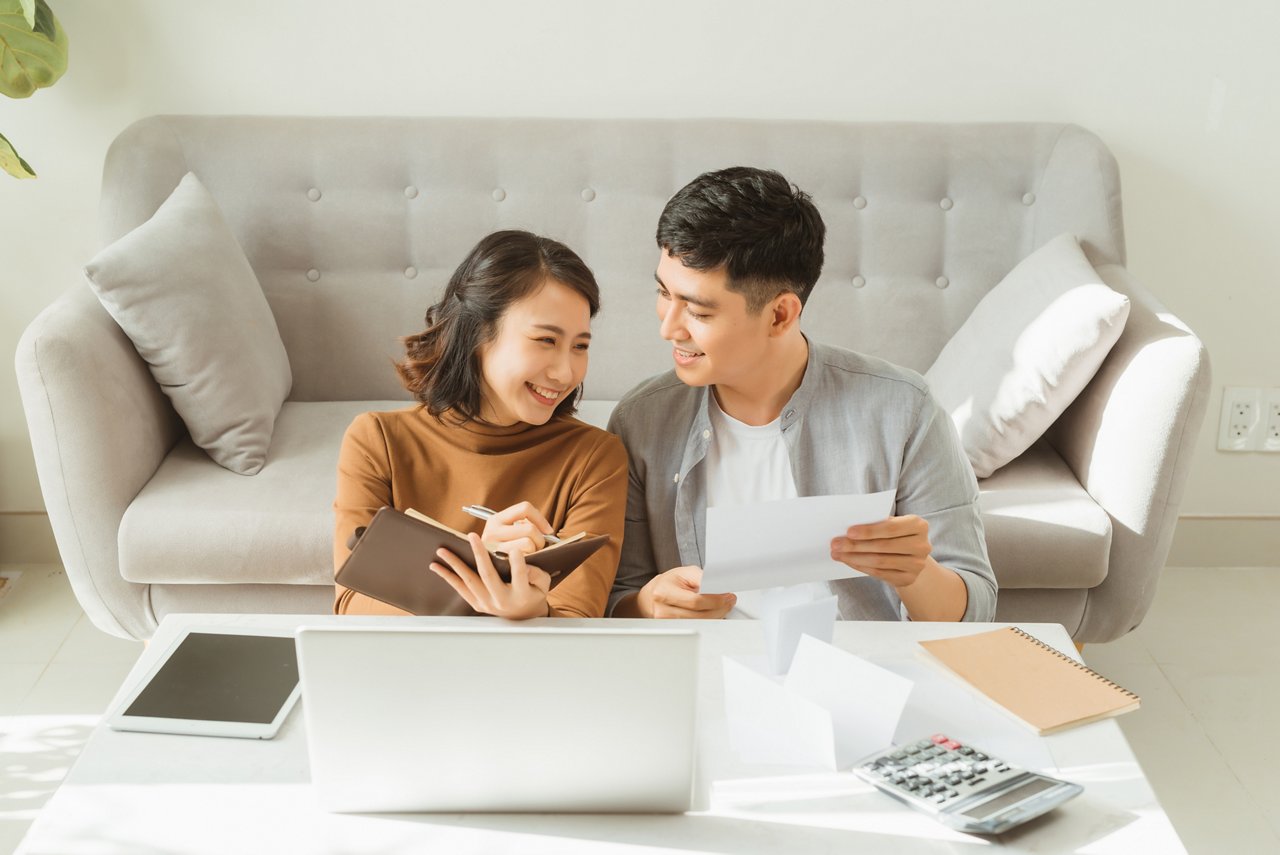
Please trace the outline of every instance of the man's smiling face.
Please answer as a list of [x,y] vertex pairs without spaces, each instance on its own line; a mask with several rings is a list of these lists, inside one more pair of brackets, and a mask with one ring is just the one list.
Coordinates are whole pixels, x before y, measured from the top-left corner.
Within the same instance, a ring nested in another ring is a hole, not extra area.
[[676,372],[682,381],[691,386],[718,386],[748,394],[759,376],[769,336],[771,313],[767,308],[756,313],[749,312],[745,296],[727,289],[728,275],[723,268],[701,271],[686,267],[678,258],[663,250],[656,270],[657,290],[656,308],[662,337],[673,345],[673,358]]

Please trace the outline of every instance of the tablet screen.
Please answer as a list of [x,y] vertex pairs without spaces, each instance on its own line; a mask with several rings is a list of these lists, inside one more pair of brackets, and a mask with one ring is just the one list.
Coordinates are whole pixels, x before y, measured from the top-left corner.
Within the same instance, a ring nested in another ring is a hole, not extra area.
[[261,636],[191,632],[181,643],[124,712],[126,716],[271,724],[298,683],[298,669],[293,637]]

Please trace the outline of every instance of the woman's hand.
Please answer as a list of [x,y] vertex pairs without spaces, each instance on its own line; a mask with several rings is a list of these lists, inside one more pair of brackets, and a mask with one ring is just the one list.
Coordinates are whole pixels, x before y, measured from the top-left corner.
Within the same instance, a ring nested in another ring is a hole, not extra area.
[[540,550],[545,544],[545,534],[552,534],[554,530],[539,509],[528,502],[521,502],[497,512],[486,521],[481,537],[487,543],[492,544],[494,549],[510,555],[517,553],[526,554]]
[[512,577],[510,585],[502,580],[479,536],[471,532],[467,537],[474,555],[477,571],[473,571],[464,561],[447,549],[437,550],[437,560],[430,563],[430,569],[446,581],[471,608],[478,612],[516,620],[548,616],[550,612],[547,597],[550,586],[550,576],[543,570],[525,564],[522,551],[514,551],[508,554]]

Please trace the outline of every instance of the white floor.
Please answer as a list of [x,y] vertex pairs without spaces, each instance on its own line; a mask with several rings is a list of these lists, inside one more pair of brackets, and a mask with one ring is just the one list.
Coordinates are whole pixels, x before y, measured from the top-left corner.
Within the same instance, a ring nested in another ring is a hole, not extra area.
[[[1085,658],[1095,669],[1142,696],[1142,709],[1120,719],[1124,732],[1190,853],[1280,853],[1280,741],[1272,735],[1280,719],[1280,647],[1272,643],[1273,619],[1280,611],[1280,569],[1171,568],[1165,572],[1156,601],[1143,626],[1117,643],[1086,646]],[[59,566],[0,567],[0,573],[22,572],[0,599],[0,854],[13,852],[37,811],[57,786],[142,648],[140,643],[121,640],[97,631],[82,613]]]

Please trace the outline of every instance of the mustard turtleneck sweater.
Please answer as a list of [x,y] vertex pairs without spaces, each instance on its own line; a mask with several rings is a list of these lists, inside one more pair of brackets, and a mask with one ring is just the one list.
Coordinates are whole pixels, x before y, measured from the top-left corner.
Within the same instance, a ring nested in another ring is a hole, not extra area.
[[[380,507],[414,508],[460,531],[483,531],[483,522],[460,511],[463,505],[478,504],[499,510],[525,500],[539,508],[557,533],[571,535],[583,531],[610,536],[610,540],[547,595],[553,617],[602,617],[616,571],[623,534],[628,478],[626,453],[618,437],[574,419],[554,417],[539,427],[523,423],[505,427],[437,420],[419,405],[399,411],[361,413],[348,428],[340,451],[335,502],[334,572],[348,556],[347,540],[358,527],[366,526]],[[336,585],[335,613],[342,614],[406,614],[397,608]]]

